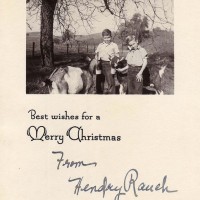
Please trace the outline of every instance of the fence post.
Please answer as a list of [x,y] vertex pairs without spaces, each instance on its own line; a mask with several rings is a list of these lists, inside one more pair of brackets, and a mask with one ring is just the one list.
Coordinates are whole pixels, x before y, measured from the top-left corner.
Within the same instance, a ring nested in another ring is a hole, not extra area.
[[80,48],[79,50],[80,44],[78,41],[78,54],[80,50]]
[[35,55],[35,42],[33,42],[32,51],[32,57],[36,56]]
[[67,55],[69,52],[69,44],[67,42]]
[[87,54],[88,52],[88,43],[86,43],[87,47]]

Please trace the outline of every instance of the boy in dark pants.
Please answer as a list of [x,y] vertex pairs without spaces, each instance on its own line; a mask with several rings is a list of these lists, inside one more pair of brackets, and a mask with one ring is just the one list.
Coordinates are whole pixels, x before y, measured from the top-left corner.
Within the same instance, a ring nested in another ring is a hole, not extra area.
[[115,84],[114,80],[113,75],[115,72],[114,66],[111,66],[111,61],[115,56],[119,57],[119,50],[117,44],[113,42],[111,42],[111,37],[112,35],[110,30],[108,29],[106,29],[102,31],[103,43],[100,43],[97,48],[96,50],[97,66],[97,70],[96,72],[97,76],[98,76],[96,85],[102,88],[102,90],[103,90],[102,86],[106,79],[106,81],[108,85],[108,91],[106,91],[110,94],[115,94]]

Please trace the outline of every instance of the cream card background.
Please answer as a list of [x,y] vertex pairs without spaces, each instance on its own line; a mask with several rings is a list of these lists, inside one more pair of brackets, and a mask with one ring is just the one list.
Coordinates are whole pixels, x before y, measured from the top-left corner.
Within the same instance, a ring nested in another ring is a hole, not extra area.
[[[135,167],[139,172],[139,179],[148,183],[157,183],[161,181],[164,175],[168,176],[168,186],[172,189],[178,189],[177,193],[170,194],[152,193],[139,193],[138,199],[145,200],[169,199],[192,200],[199,199],[200,183],[200,175],[199,171],[200,161],[200,132],[200,109],[199,98],[200,91],[199,86],[200,58],[199,19],[200,15],[199,10],[200,6],[197,0],[185,1],[175,1],[175,95],[167,96],[123,96],[45,95],[25,95],[25,78],[26,70],[25,61],[26,57],[25,42],[26,33],[25,24],[25,1],[4,1],[0,0],[0,46],[1,58],[0,101],[1,105],[0,116],[1,121],[0,134],[0,157],[1,161],[0,170],[0,199],[5,200],[19,199],[17,200],[68,199],[73,200],[102,199],[102,194],[94,194],[82,193],[78,196],[73,194],[75,183],[68,183],[68,178],[84,176],[85,182],[100,185],[105,175],[115,185],[121,185],[126,172],[130,169]],[[63,145],[59,145],[54,142],[31,142],[26,133],[27,128],[32,125],[45,125],[51,134],[64,134],[68,128],[75,125],[83,127],[85,132],[89,134],[93,133],[105,135],[121,135],[122,139],[120,142],[110,142],[90,141],[80,143],[66,140]],[[66,110],[73,115],[80,114],[85,111],[92,115],[100,115],[102,120],[82,121],[51,121],[31,120],[28,112],[31,108],[42,114],[51,114],[62,113]],[[97,161],[97,168],[90,167],[75,169],[64,169],[56,170],[57,164],[57,156],[53,155],[52,151],[65,151],[65,158],[74,161],[81,160],[89,162]],[[126,196],[120,199],[135,199],[130,191]],[[106,193],[105,199],[114,199],[114,193]]]

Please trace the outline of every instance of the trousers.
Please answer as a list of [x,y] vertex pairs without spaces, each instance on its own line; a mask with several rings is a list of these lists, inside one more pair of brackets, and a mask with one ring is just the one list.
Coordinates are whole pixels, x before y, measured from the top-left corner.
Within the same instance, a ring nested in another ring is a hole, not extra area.
[[112,73],[111,75],[111,65],[109,61],[101,61],[101,66],[102,74],[100,75],[98,75],[96,84],[97,86],[97,88],[101,88],[100,90],[98,89],[97,93],[102,93],[104,89],[103,87],[105,80],[107,83],[107,93],[110,94],[115,94],[115,83],[114,78]]
[[140,66],[137,66],[133,67],[129,67],[128,70],[127,76],[128,90],[128,94],[142,94],[143,88],[143,80],[140,81],[142,82],[137,81],[136,76],[141,69],[141,67]]

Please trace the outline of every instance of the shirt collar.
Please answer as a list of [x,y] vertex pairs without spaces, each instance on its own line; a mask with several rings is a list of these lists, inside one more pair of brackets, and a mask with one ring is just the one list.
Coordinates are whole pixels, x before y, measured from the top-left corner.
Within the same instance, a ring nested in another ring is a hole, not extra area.
[[129,49],[130,52],[133,52],[140,49],[141,47],[142,46],[138,45],[137,49]]
[[109,45],[113,42],[111,42],[108,44],[103,41],[103,44],[108,45]]

